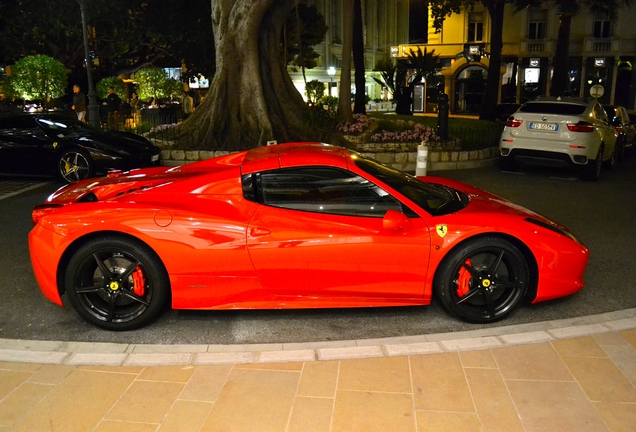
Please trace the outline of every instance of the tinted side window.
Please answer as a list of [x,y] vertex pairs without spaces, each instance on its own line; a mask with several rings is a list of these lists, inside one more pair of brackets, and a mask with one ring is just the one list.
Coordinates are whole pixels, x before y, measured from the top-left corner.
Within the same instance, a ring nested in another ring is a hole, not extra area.
[[376,217],[382,218],[388,209],[402,211],[402,204],[381,188],[365,179],[350,172],[335,168],[319,167],[303,167],[278,170],[243,176],[243,192],[247,199],[258,201],[266,205],[296,210],[352,216]]
[[585,105],[562,103],[533,102],[522,105],[520,112],[535,113],[555,114],[564,115],[580,115],[585,111],[586,107]]
[[10,130],[15,129],[30,129],[37,128],[33,118],[29,116],[25,116],[21,117],[18,117],[11,117],[4,119],[0,122],[0,129],[6,129]]

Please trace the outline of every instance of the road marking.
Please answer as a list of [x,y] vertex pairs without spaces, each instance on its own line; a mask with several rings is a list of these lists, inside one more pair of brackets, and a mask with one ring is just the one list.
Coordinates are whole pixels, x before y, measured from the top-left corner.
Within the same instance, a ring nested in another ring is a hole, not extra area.
[[35,189],[40,187],[49,183],[49,182],[36,181],[28,180],[8,180],[0,179],[0,200],[1,200]]

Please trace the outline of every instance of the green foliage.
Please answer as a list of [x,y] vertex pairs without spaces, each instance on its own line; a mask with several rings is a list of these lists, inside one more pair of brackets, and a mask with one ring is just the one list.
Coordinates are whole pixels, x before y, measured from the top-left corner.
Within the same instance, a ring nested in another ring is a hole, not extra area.
[[324,17],[320,14],[315,6],[308,6],[305,4],[299,4],[290,12],[285,25],[285,43],[287,64],[291,63],[293,68],[305,68],[310,69],[316,67],[319,55],[312,47],[323,41],[328,28],[325,22]]
[[339,100],[339,98],[334,96],[325,95],[320,98],[317,105],[321,105],[327,112],[330,117],[335,118],[337,111]]
[[46,54],[54,57],[63,63],[67,69],[81,72],[84,64],[84,51],[80,13],[80,4],[85,3],[85,14],[89,32],[91,52],[99,62],[95,66],[97,76],[117,75],[134,71],[144,64],[165,65],[180,65],[182,58],[188,66],[188,74],[202,73],[209,77],[214,74],[214,47],[210,0],[159,0],[147,1],[125,0],[114,1],[110,0],[1,0],[0,8],[0,63],[11,64],[26,54]]
[[396,90],[395,84],[396,84],[395,76],[397,68],[396,64],[393,60],[389,59],[390,60],[379,60],[376,64],[374,70],[380,73],[382,79],[381,80],[376,77],[373,77],[376,82],[380,85],[387,88],[392,95],[394,95]]
[[307,97],[310,103],[315,104],[324,95],[325,89],[325,85],[322,81],[315,80],[306,83],[306,89]]
[[135,73],[135,80],[137,84],[138,95],[140,99],[145,100],[152,98],[158,99],[171,98],[179,98],[183,90],[182,84],[176,80],[167,78],[166,74],[162,68],[147,67],[140,70]]
[[120,78],[116,77],[108,77],[99,81],[96,87],[96,93],[100,99],[105,99],[108,95],[108,91],[110,87],[114,87],[114,92],[123,100],[127,98],[127,94],[125,84]]
[[27,56],[16,62],[12,69],[12,76],[5,82],[9,94],[15,97],[30,101],[39,100],[46,103],[52,99],[60,97],[64,95],[67,84],[67,73],[62,63],[50,57],[43,55],[38,55],[34,56]]

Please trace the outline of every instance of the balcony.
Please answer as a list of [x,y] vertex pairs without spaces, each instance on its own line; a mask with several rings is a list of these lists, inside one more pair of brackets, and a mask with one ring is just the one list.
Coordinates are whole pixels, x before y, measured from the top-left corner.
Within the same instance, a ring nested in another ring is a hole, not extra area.
[[585,52],[589,54],[589,55],[602,54],[606,55],[610,53],[619,53],[621,50],[621,40],[614,38],[601,38],[587,37],[584,41],[584,46]]

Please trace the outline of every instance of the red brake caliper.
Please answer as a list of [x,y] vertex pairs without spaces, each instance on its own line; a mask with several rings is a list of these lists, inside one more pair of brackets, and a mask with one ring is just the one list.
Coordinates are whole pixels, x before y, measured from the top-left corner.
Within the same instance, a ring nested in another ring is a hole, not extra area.
[[[458,277],[456,281],[457,285],[457,294],[459,298],[464,297],[470,290],[470,281],[472,276],[468,270],[462,265],[458,273]],[[465,264],[470,267],[472,264],[470,259],[466,259]]]
[[145,294],[145,281],[143,273],[139,266],[132,272],[133,284],[133,290],[134,294],[140,297]]

